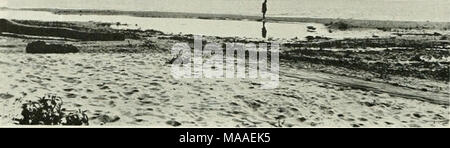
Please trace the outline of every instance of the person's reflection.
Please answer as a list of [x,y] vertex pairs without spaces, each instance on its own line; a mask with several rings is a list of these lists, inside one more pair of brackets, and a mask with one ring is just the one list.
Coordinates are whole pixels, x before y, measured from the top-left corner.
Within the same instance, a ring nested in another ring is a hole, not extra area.
[[267,37],[267,30],[265,25],[266,23],[265,19],[263,22],[262,35],[262,37],[265,38]]
[[262,33],[262,37],[265,38],[267,37],[267,30],[265,24],[266,24],[266,20],[267,4],[267,0],[264,0],[263,4],[262,5],[262,10],[263,16],[262,20],[263,24]]

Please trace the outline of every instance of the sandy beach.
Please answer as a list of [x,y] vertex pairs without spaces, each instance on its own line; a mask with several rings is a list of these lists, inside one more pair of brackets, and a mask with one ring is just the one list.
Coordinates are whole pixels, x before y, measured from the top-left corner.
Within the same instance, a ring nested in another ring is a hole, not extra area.
[[[119,30],[110,28],[111,24],[103,24],[99,22],[54,22],[13,20],[20,24],[45,27],[67,28],[92,33],[118,33],[126,37],[124,41],[85,41],[77,39],[31,35],[2,32],[0,39],[0,113],[0,126],[13,126],[17,124],[13,119],[20,116],[20,106],[28,100],[35,100],[40,96],[49,93],[57,94],[64,98],[64,109],[69,111],[80,109],[86,110],[92,126],[195,127],[449,127],[450,88],[449,84],[450,42],[450,22],[409,22],[354,20],[270,17],[269,21],[308,22],[324,24],[340,22],[347,26],[344,30],[338,26],[327,25],[328,29],[335,32],[356,31],[367,29],[375,29],[388,35],[363,38],[331,39],[324,36],[311,36],[306,39],[295,39],[283,40],[280,56],[280,84],[278,88],[269,90],[260,89],[260,82],[246,79],[176,79],[171,76],[171,65],[166,62],[173,58],[170,52],[171,47],[176,43],[183,42],[193,43],[193,35],[164,33],[156,30]],[[141,17],[159,17],[247,20],[258,21],[257,17],[230,15],[207,15],[203,14],[85,10],[31,9],[35,11],[49,11],[62,15],[72,14],[93,15],[129,15]],[[25,54],[26,45],[34,41],[44,41],[57,44],[70,44],[80,49],[80,53],[60,54]],[[215,42],[223,44],[229,42],[257,43],[270,41],[245,38],[205,36],[206,42]]]
[[[302,69],[281,68],[285,73],[281,75],[281,83],[278,89],[268,91],[257,89],[259,83],[246,80],[176,80],[170,77],[170,68],[163,62],[168,56],[160,53],[148,54],[128,54],[124,53],[108,54],[32,55],[24,55],[20,53],[13,53],[7,54],[1,53],[2,93],[2,109],[1,122],[3,126],[13,125],[12,117],[17,116],[21,102],[28,99],[32,100],[47,93],[54,93],[62,95],[68,110],[79,108],[87,109],[92,125],[171,127],[174,122],[181,123],[181,127],[336,127],[443,127],[448,126],[448,104],[437,104],[404,97],[399,97],[393,94],[354,89],[349,86],[314,80],[315,78],[346,79],[350,78],[315,72]],[[404,88],[391,86],[383,89],[406,89]]]

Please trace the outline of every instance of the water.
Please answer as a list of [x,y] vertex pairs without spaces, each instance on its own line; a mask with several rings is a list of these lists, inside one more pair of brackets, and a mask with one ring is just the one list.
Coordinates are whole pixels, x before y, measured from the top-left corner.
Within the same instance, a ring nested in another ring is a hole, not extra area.
[[[107,16],[109,15],[57,15],[49,12],[29,11],[22,11],[0,10],[0,18],[24,20],[57,21],[71,21],[86,22],[90,21],[116,23],[117,22],[121,22],[121,24],[128,24],[128,26],[112,26],[113,28],[120,29],[138,29],[145,30],[152,29],[174,34],[189,34],[213,36],[226,37],[242,37],[260,39],[262,38],[261,32],[262,26],[262,22],[250,21],[218,20],[191,19],[169,18],[153,18],[137,17],[121,15]],[[268,31],[268,37],[276,39],[287,39],[296,38],[303,39],[307,36],[322,36],[334,38],[363,38],[370,37],[374,35],[383,36],[389,35],[389,33],[374,29],[343,31],[336,31],[332,33],[328,32],[327,27],[322,24],[314,23],[267,23],[266,27]],[[312,26],[316,28],[316,32],[309,32],[307,28],[308,26]]]
[[[346,18],[380,20],[434,21],[439,22],[450,22],[450,0],[268,0],[268,16],[295,17],[334,18]],[[131,24],[128,26],[113,26],[114,28],[123,29],[153,29],[175,34],[179,33],[226,37],[234,37],[261,38],[261,32],[262,26],[261,22],[245,21],[215,20],[185,19],[163,18],[143,18],[127,16],[63,15],[57,15],[46,12],[18,11],[0,11],[0,18],[49,21],[90,21]],[[204,13],[229,14],[254,15],[261,15],[261,4],[263,0],[0,0],[0,7],[3,6],[14,8],[61,8],[84,9],[103,9],[149,11],[183,12]],[[268,37],[275,38],[283,38],[287,39],[294,38],[304,38],[307,36],[322,36],[334,38],[359,38],[370,37],[374,35],[381,36],[385,36],[389,34],[376,30],[364,30],[340,31],[329,33],[327,28],[323,24],[309,23],[267,23]],[[313,26],[318,29],[314,32],[307,32],[307,26]]]
[[[450,22],[450,0],[269,0],[268,16],[285,16],[304,17],[327,18],[348,18],[361,19],[384,20],[432,21],[443,22]],[[186,12],[207,13],[234,14],[251,15],[260,15],[261,11],[261,4],[263,0],[0,0],[0,6],[4,6],[16,8],[67,8],[100,9],[130,10],[149,11]]]

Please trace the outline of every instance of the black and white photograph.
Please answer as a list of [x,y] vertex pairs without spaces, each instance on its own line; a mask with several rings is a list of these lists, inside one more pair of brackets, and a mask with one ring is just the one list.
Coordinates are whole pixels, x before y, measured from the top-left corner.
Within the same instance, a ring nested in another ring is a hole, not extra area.
[[[0,127],[9,128],[41,127],[46,128],[62,127],[99,128],[117,127],[130,128],[240,128],[244,129],[273,128],[279,129],[290,128],[449,128],[450,76],[450,0],[444,0],[0,0]],[[236,140],[232,135],[226,133],[212,137],[205,136],[203,141],[190,141],[211,143],[217,136],[223,139]],[[268,133],[255,133],[257,142],[267,142],[275,138]],[[179,136],[178,142],[189,142],[190,133]]]

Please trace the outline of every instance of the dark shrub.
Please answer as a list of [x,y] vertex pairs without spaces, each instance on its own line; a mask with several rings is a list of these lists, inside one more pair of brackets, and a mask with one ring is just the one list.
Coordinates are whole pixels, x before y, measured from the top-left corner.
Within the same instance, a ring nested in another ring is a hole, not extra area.
[[305,37],[307,41],[312,41],[316,38],[313,36],[307,36]]
[[37,41],[35,42],[29,43],[26,48],[26,52],[29,53],[75,53],[79,52],[78,48],[72,45],[67,45],[65,44],[61,45],[52,44],[48,44],[45,42],[41,41]]
[[88,116],[82,111],[80,110],[74,113],[70,113],[65,117],[65,121],[63,121],[62,125],[89,125]]
[[347,23],[348,22],[341,21],[337,21],[339,22],[332,22],[329,24],[326,25],[330,28],[341,30],[347,30],[352,28],[353,26]]
[[29,101],[22,105],[22,113],[21,111],[22,119],[17,119],[20,125],[88,125],[88,118],[86,114],[80,110],[74,113],[70,113],[67,115],[62,111],[62,107],[63,103],[62,98],[55,95],[48,94],[41,98],[37,101]]

